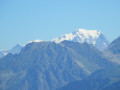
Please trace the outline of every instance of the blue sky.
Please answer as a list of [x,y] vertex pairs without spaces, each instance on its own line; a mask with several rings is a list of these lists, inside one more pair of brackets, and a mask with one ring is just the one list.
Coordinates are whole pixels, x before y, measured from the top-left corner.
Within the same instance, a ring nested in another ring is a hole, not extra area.
[[103,32],[110,42],[119,36],[120,36],[120,0],[0,0],[0,50],[4,50],[12,48],[12,47],[18,43],[23,44],[24,44],[32,40],[38,39],[43,40],[50,40],[56,37],[58,37],[62,34],[69,33],[79,28],[88,29],[96,29]]

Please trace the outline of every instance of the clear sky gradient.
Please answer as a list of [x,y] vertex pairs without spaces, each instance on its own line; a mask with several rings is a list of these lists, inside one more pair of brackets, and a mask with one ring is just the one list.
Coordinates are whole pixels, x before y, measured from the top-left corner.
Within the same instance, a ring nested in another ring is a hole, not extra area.
[[47,40],[47,41],[60,36],[62,34],[70,33],[71,32],[76,30],[80,28],[87,29],[96,29],[103,32],[110,42],[120,36],[120,0],[0,0],[0,50],[3,50],[10,49],[15,45],[18,43],[23,44],[23,45],[32,40],[38,39],[43,40]]

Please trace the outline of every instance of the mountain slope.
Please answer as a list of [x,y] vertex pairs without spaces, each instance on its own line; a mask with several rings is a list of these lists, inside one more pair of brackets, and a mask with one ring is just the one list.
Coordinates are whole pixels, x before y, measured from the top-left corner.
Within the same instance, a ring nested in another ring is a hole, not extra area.
[[81,44],[77,42],[64,41],[58,44],[57,44],[53,42],[32,42],[23,47],[20,53],[15,55],[9,54],[4,57],[1,59],[0,60],[0,89],[13,90],[19,89],[22,90],[32,90],[36,89],[45,90],[54,90],[66,84],[75,80],[81,80],[87,77],[93,72],[100,69],[112,67],[114,64],[110,62],[104,57],[100,51],[96,50],[93,46],[86,43]]
[[108,51],[109,50],[114,54],[120,54],[120,37],[119,37],[113,41],[108,47]]
[[106,57],[107,57],[112,61],[116,63],[120,64],[120,37],[119,37],[113,41],[108,47],[108,48],[103,51],[105,52],[103,52]]
[[110,84],[109,86],[104,88],[103,90],[120,90],[120,81],[119,81],[115,83],[114,82],[111,86]]
[[113,67],[108,69],[100,70],[99,70],[95,72],[87,78],[83,80],[80,80],[72,82],[58,89],[59,90],[120,90],[120,72],[119,74],[120,70],[120,66],[116,67]]
[[53,39],[52,41],[56,41],[54,42],[59,43],[65,40],[67,40],[77,42],[84,43],[85,42],[89,44],[93,44],[97,49],[102,50],[106,48],[109,44],[109,42],[106,38],[103,33],[96,30],[92,30],[78,29],[78,30],[73,32],[69,34],[62,35],[61,37]]
[[1,58],[9,53],[16,54],[18,54],[21,50],[23,46],[22,46],[18,44],[15,46],[10,50],[0,51],[0,58]]

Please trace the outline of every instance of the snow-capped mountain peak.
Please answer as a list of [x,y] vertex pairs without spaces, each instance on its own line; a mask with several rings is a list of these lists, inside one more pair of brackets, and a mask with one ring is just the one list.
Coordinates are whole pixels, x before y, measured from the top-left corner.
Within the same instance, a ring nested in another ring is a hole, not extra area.
[[87,38],[91,37],[90,36],[94,38],[98,37],[97,38],[99,37],[97,36],[99,36],[101,32],[96,30],[88,30],[82,29],[78,29],[76,32],[76,34],[79,34],[77,35],[82,34]]
[[59,43],[65,40],[67,40],[77,42],[84,43],[85,42],[89,44],[93,44],[95,46],[99,49],[101,50],[105,49],[108,45],[109,43],[105,37],[103,33],[103,32],[95,30],[88,30],[82,29],[78,29],[78,30],[68,34],[62,35],[58,38],[53,39],[52,41],[56,41],[54,42]]
[[[83,43],[83,42],[87,42],[87,43],[93,44],[95,42],[93,41],[93,43],[92,42],[90,42],[90,39],[97,39],[101,33],[102,33],[96,30],[85,30],[85,29],[78,29],[77,31],[74,31],[75,32],[69,33],[69,34],[61,35],[61,37],[53,39],[52,41],[55,41],[56,43],[59,43],[65,40],[70,40],[70,41],[78,41],[78,42],[82,42]],[[87,39],[87,40],[86,40]],[[86,41],[85,40],[86,40]]]

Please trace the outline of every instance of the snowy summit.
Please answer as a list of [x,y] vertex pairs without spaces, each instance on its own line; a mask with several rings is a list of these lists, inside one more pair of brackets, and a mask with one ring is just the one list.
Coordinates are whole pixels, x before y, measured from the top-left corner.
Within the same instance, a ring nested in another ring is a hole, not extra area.
[[39,42],[44,42],[41,40],[34,40],[29,42],[26,44],[34,42],[38,43]]
[[53,39],[52,41],[56,41],[54,42],[59,43],[65,40],[67,40],[77,42],[84,43],[85,42],[89,44],[93,44],[94,46],[100,50],[102,50],[106,48],[109,44],[108,40],[106,38],[103,33],[103,32],[95,30],[88,30],[82,29],[78,29],[78,30],[68,34],[63,35],[58,38]]

